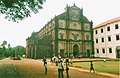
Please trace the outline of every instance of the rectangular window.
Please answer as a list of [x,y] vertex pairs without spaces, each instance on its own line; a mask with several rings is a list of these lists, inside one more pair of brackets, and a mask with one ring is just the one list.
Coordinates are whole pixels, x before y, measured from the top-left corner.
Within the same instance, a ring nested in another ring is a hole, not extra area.
[[102,49],[102,52],[105,53],[105,49]]
[[109,48],[109,53],[112,53],[112,48]]
[[107,31],[110,31],[110,27],[111,26],[107,27]]
[[104,42],[104,38],[101,38],[101,41]]
[[118,24],[115,24],[115,29],[119,29],[119,28]]
[[116,35],[116,40],[119,40],[119,35]]
[[96,43],[98,43],[98,39],[96,39]]
[[101,33],[103,33],[103,27],[101,30]]
[[95,49],[97,50],[97,53],[99,53],[99,49]]
[[108,40],[109,41],[111,41],[111,37],[109,35]]
[[95,30],[95,34],[98,34],[97,30]]

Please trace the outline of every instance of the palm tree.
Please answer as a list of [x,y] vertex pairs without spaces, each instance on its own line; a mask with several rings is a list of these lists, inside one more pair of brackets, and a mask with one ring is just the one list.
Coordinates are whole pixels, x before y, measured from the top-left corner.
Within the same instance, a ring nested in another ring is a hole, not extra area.
[[3,46],[7,45],[7,41],[4,40],[2,44],[2,46]]
[[11,46],[12,45],[8,44],[8,48],[11,48]]
[[6,49],[5,45],[7,45],[7,41],[4,40],[2,44],[1,44],[3,51],[2,55],[4,56],[5,54]]
[[8,46],[8,50],[11,51],[11,46],[9,42]]

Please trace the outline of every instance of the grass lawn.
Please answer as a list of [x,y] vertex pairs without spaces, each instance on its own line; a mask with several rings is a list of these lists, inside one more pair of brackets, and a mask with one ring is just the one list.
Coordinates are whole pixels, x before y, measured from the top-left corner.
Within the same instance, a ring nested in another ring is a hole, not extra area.
[[[104,62],[101,61],[97,62],[93,62],[94,67],[95,71],[102,72],[106,72],[116,74],[120,74],[120,62],[118,61],[108,61]],[[90,62],[78,62],[80,63],[76,62],[78,63],[73,63],[73,67],[78,67],[86,69],[88,69],[89,71],[90,67]]]
[[6,65],[2,65],[0,68],[0,78],[18,78],[17,75],[18,77],[18,73],[15,69],[15,66],[12,64],[4,64]]

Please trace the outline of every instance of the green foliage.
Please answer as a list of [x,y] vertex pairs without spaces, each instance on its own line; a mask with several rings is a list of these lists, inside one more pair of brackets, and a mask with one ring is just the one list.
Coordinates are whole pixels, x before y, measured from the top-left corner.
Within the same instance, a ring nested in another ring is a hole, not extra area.
[[6,47],[7,43],[8,42],[4,40],[1,45],[0,50],[0,57],[6,57],[13,56],[14,57],[20,55],[21,56],[26,54],[26,50],[25,47],[19,45],[15,47],[11,47],[10,43],[9,45],[8,43],[8,47]]
[[1,56],[5,56],[4,55],[6,51],[6,47],[5,46],[7,45],[7,41],[4,40],[1,45]]
[[5,15],[5,19],[8,19],[10,21],[18,22],[18,20],[22,20],[26,18],[27,17],[31,16],[31,12],[37,13],[39,9],[42,9],[42,6],[45,1],[46,0],[0,0],[0,14],[4,14]]
[[18,55],[22,56],[24,54],[25,55],[26,54],[26,50],[25,47],[19,45],[15,47],[14,46],[13,50],[15,54],[15,56],[19,56]]
[[21,58],[19,57],[14,57],[11,59],[16,60],[21,60]]
[[4,46],[7,45],[7,41],[4,40],[2,44],[0,45]]
[[4,59],[6,57],[1,57],[0,55],[0,60]]

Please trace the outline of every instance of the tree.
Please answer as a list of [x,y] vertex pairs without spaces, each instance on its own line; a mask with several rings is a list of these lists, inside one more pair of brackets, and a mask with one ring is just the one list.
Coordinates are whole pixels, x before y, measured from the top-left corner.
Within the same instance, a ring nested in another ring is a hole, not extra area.
[[25,47],[19,45],[13,48],[15,52],[15,56],[21,55],[20,56],[27,54],[26,53],[26,51]]
[[5,44],[6,45],[7,45],[7,41],[4,40],[2,44],[1,44],[3,52],[2,53],[3,56],[7,54],[5,52],[6,50]]
[[12,48],[11,47],[10,43],[9,45],[8,43],[8,49]]
[[2,44],[2,46],[3,46],[7,45],[7,41],[4,40]]
[[0,14],[4,14],[5,15],[5,19],[8,19],[10,21],[18,22],[18,20],[22,20],[26,18],[27,17],[31,16],[31,12],[37,13],[39,9],[42,9],[42,6],[45,1],[46,0],[0,0]]
[[6,49],[5,45],[7,45],[7,41],[4,40],[2,44],[1,45],[3,49],[4,52]]

